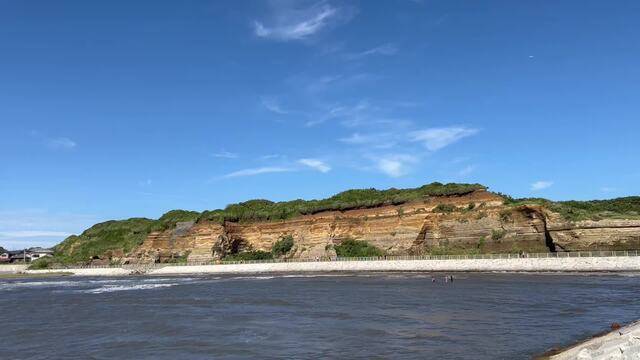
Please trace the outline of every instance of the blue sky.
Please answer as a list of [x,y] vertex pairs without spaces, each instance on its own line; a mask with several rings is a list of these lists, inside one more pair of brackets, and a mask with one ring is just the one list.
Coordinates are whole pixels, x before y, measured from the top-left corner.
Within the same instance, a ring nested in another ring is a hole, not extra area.
[[69,234],[78,233],[95,222],[137,216],[156,218],[170,209],[208,210],[252,198],[278,200],[325,197],[348,188],[412,187],[431,182],[478,182],[514,196],[539,196],[555,199],[585,199],[637,195],[640,172],[638,166],[640,122],[640,4],[636,1],[348,1],[29,1],[1,0],[0,11],[0,245],[12,248],[55,244]]

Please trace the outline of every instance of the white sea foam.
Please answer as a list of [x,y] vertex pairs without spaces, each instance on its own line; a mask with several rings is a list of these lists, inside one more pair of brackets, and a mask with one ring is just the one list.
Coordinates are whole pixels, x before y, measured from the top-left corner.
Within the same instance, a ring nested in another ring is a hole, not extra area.
[[332,278],[337,277],[351,277],[355,275],[349,274],[278,274],[276,275],[262,275],[244,276],[226,277],[218,278],[216,279],[231,280],[267,280],[281,278],[319,278],[328,277]]
[[125,285],[106,285],[99,288],[91,289],[79,290],[78,292],[82,293],[93,294],[97,294],[115,292],[121,291],[144,290],[162,288],[171,287],[177,285],[177,283],[158,283],[154,284],[147,284]]
[[9,290],[22,288],[41,287],[61,287],[74,286],[78,285],[78,282],[72,281],[31,281],[27,282],[12,282],[0,283],[0,290]]
[[275,278],[277,276],[243,276],[239,277],[234,277],[230,279],[239,280],[267,280]]
[[148,283],[162,282],[167,281],[188,282],[193,282],[198,280],[202,280],[201,278],[187,277],[174,277],[172,278],[146,278],[142,280],[143,282]]
[[330,277],[351,277],[354,275],[346,274],[293,274],[289,275],[283,275],[278,277],[289,278],[309,278]]

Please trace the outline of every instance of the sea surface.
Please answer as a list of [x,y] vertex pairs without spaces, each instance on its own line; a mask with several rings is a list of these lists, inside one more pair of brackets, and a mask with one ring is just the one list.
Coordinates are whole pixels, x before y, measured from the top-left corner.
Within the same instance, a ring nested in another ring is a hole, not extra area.
[[557,346],[565,345],[608,329],[612,322],[626,323],[640,319],[640,277],[632,275],[577,274],[457,274],[453,283],[444,283],[443,274],[434,274],[437,281],[433,284],[431,273],[345,273],[339,274],[176,277],[75,278],[20,279],[0,280],[0,335],[1,353],[13,359],[214,359],[260,358],[265,359],[331,358],[386,359],[528,359]]

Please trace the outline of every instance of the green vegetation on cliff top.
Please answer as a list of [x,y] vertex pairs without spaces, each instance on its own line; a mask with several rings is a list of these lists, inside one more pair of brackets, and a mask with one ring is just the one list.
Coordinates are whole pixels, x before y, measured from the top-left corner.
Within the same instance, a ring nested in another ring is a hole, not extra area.
[[422,200],[430,196],[461,196],[477,190],[483,190],[487,188],[478,184],[449,184],[433,183],[416,188],[379,190],[368,189],[349,190],[321,200],[297,200],[282,202],[273,202],[266,200],[252,200],[236,204],[230,204],[226,208],[199,213],[194,211],[178,210],[169,211],[157,220],[138,218],[100,223],[93,226],[81,234],[70,236],[54,248],[57,260],[63,263],[85,262],[94,257],[102,257],[109,254],[120,253],[126,254],[141,244],[149,233],[174,228],[178,222],[191,221],[201,222],[206,221],[222,223],[226,221],[240,222],[261,221],[274,221],[290,219],[302,215],[313,214],[324,211],[340,211],[389,205],[397,205],[412,201]]
[[627,197],[605,200],[577,201],[561,201],[555,202],[540,198],[534,198],[514,199],[506,195],[502,195],[505,199],[506,204],[515,206],[531,204],[542,206],[553,212],[559,213],[565,219],[569,221],[597,220],[610,219],[640,219],[640,196]]
[[[432,183],[418,188],[381,190],[371,189],[349,190],[321,200],[297,200],[282,202],[273,202],[266,200],[252,200],[241,203],[228,205],[225,209],[200,212],[181,210],[169,211],[157,220],[138,218],[100,223],[93,226],[79,235],[70,236],[54,248],[57,261],[64,263],[86,262],[95,256],[102,257],[111,254],[127,254],[141,244],[150,232],[171,229],[179,222],[189,221],[200,222],[229,222],[274,221],[290,219],[298,216],[318,213],[325,211],[341,211],[389,205],[398,205],[409,202],[422,200],[434,196],[462,196],[477,190],[483,190],[487,188],[478,184],[448,184]],[[505,203],[513,205],[530,204],[542,205],[572,221],[588,219],[617,218],[640,218],[640,197],[632,197],[609,200],[552,202],[544,199],[515,199],[505,196]]]
[[326,211],[341,211],[376,207],[386,205],[397,205],[413,201],[422,200],[431,196],[461,196],[477,190],[483,190],[487,188],[478,184],[450,184],[432,183],[418,188],[378,190],[374,189],[361,189],[345,191],[326,199],[316,200],[297,200],[281,202],[274,202],[267,200],[253,200],[229,205],[223,210],[204,211],[197,221],[213,221],[221,223],[225,221],[245,222],[258,221],[273,221],[290,219],[302,215],[308,215]]
[[143,218],[131,218],[131,219],[115,221],[109,221],[97,224],[86,230],[81,235],[72,235],[59,244],[54,247],[55,257],[61,262],[66,263],[85,262],[96,256],[99,257],[109,253],[120,252],[125,254],[131,251],[142,243],[153,227],[158,225],[160,220],[154,220]]

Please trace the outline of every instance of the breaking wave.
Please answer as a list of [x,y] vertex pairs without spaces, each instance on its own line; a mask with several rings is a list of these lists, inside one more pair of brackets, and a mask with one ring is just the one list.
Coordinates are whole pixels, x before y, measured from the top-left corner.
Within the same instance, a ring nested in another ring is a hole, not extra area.
[[26,282],[0,282],[0,290],[8,290],[30,288],[35,288],[62,287],[75,286],[79,283],[75,281],[30,281]]
[[157,283],[153,284],[148,284],[126,285],[106,285],[98,288],[81,290],[77,291],[77,292],[89,294],[96,294],[116,292],[122,291],[143,290],[172,287],[179,284],[177,283]]

